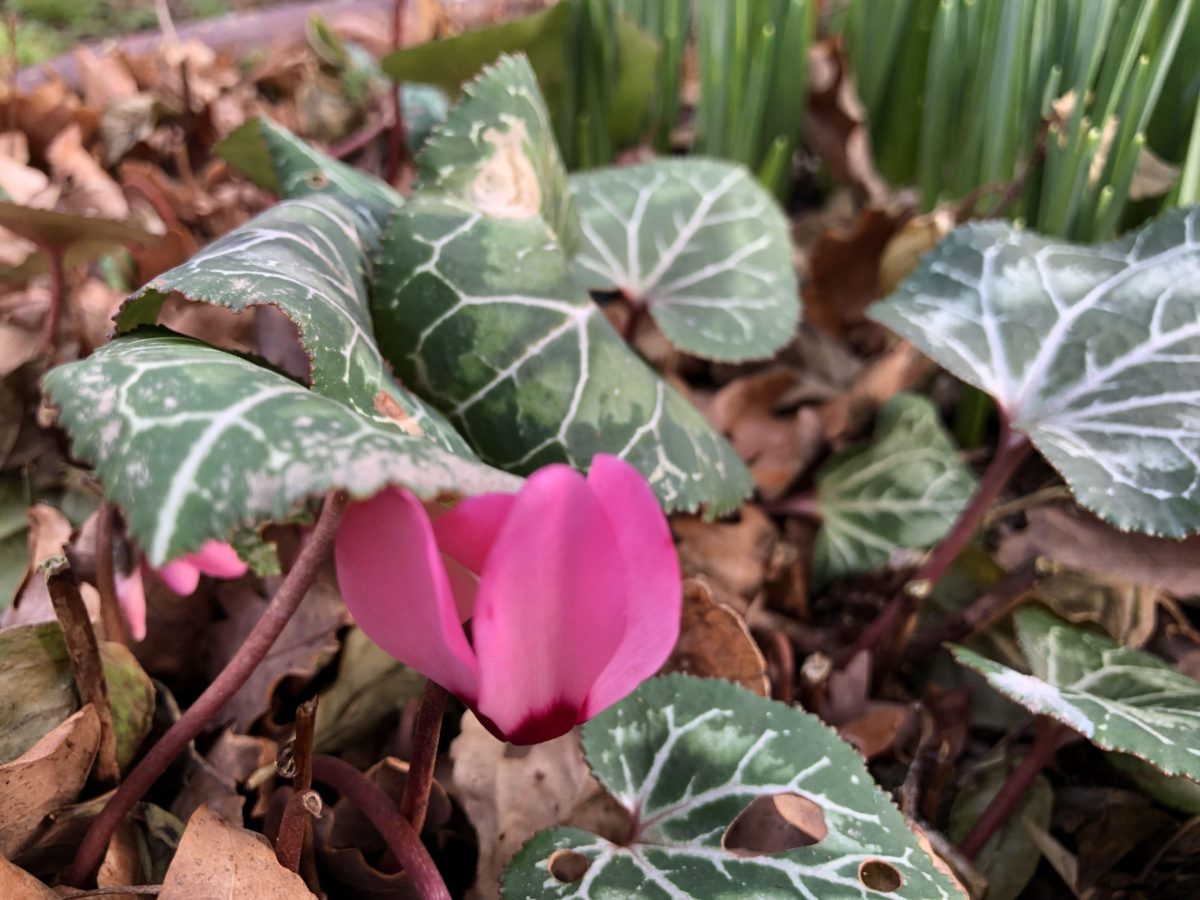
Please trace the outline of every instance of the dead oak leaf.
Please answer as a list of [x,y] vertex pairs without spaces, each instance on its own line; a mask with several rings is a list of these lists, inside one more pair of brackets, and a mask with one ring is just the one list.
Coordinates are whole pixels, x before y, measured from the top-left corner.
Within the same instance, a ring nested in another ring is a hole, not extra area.
[[274,850],[263,836],[227,823],[202,805],[192,814],[158,895],[161,900],[228,900],[235,897],[252,897],[256,900],[307,900],[314,897],[300,876],[281,866],[276,859]]
[[[265,658],[250,678],[225,706],[218,719],[234,721],[236,729],[245,733],[261,715],[268,711],[274,689],[287,676],[310,677],[337,652],[339,645],[336,632],[350,620],[338,592],[328,581],[318,580],[309,591]],[[229,618],[214,625],[211,633],[212,651],[206,666],[210,678],[214,678],[228,663],[265,610],[269,601],[247,585],[226,583],[218,588],[217,599]],[[266,579],[267,590],[277,589],[280,578]]]

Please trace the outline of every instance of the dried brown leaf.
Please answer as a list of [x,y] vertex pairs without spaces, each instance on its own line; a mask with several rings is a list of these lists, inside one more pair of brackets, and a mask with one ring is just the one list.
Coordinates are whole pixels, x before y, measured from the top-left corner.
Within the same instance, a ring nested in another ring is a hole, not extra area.
[[229,824],[202,805],[192,814],[158,895],[161,900],[229,900],[241,897],[252,897],[256,900],[307,900],[314,897],[300,876],[281,866],[276,859],[274,850],[262,835]]
[[726,679],[764,697],[769,696],[770,685],[766,670],[766,661],[741,615],[731,607],[713,600],[710,590],[702,580],[692,578],[684,581],[682,621],[679,639],[663,670],[667,672],[679,672],[704,677]]
[[0,765],[0,855],[11,858],[31,844],[48,817],[75,799],[87,780],[100,741],[100,723],[94,708],[89,704],[58,725],[17,759]]
[[32,875],[0,855],[0,896],[17,900],[59,900],[59,895]]
[[678,541],[679,558],[685,575],[703,577],[718,601],[726,603],[741,611],[762,590],[767,568],[778,539],[776,527],[768,516],[757,506],[745,504],[736,520],[706,522],[697,516],[676,515],[672,519],[672,526]]
[[843,338],[850,329],[866,324],[865,309],[887,291],[882,287],[881,268],[882,255],[903,222],[903,216],[877,207],[869,207],[861,211],[851,227],[827,230],[811,249],[809,259],[809,276],[803,286],[805,318],[834,337]]

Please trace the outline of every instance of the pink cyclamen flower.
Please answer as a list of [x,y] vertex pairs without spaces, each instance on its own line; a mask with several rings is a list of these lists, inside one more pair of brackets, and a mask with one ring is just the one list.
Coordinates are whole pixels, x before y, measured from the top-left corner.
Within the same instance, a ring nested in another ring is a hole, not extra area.
[[[463,699],[495,735],[516,744],[532,744],[559,736],[621,699],[660,668],[674,647],[680,624],[682,578],[668,523],[651,489],[635,468],[612,456],[596,456],[586,479],[567,465],[551,465],[530,476],[518,494],[488,494],[466,499],[451,510],[427,509],[406,489],[389,488],[346,509],[336,540],[337,577],[346,603],[359,626],[381,648]],[[470,639],[462,623],[470,619]]]
[[[237,578],[246,573],[248,566],[239,557],[231,545],[210,539],[195,553],[190,553],[169,562],[155,572],[172,591],[181,596],[188,596],[196,590],[201,575],[227,579]],[[126,576],[118,574],[115,579],[118,598],[135,640],[142,640],[146,633],[146,606],[143,571],[151,567],[143,563]]]

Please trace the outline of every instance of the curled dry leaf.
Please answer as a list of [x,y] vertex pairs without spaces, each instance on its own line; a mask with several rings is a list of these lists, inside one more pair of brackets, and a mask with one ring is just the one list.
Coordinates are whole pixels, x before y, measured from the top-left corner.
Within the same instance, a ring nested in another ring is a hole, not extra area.
[[742,616],[730,606],[714,601],[707,585],[701,579],[689,578],[684,583],[682,622],[679,638],[671,656],[663,668],[663,672],[677,672],[703,677],[723,678],[764,697],[769,696],[770,684],[766,670],[766,660],[752,637]]
[[954,211],[948,208],[938,208],[929,213],[917,215],[907,220],[888,240],[879,259],[878,277],[880,297],[889,295],[915,270],[922,256],[936,245],[956,224]]
[[[338,651],[337,630],[347,623],[347,614],[336,587],[320,579],[312,588],[273,646],[268,656],[219,714],[220,718],[235,721],[238,731],[249,731],[255,720],[268,710],[275,688],[284,678],[293,675],[309,678]],[[220,585],[217,596],[228,617],[213,627],[211,635],[212,651],[207,667],[210,678],[215,677],[229,661],[262,615],[268,601],[249,586],[238,582]],[[274,577],[265,581],[268,592],[277,588],[280,579]]]
[[868,305],[888,293],[883,286],[882,269],[883,255],[901,228],[905,213],[898,213],[875,207],[867,207],[850,227],[830,229],[824,232],[810,251],[809,276],[803,287],[806,319],[829,334],[841,338],[851,329],[867,322],[864,313]]
[[89,704],[58,725],[17,759],[0,765],[0,855],[11,858],[28,846],[41,828],[47,817],[74,800],[86,782],[99,745],[100,723],[94,708]]
[[506,865],[528,839],[543,828],[564,824],[587,829],[619,841],[629,832],[628,814],[615,804],[589,771],[582,754],[577,730],[549,742],[519,749],[494,738],[469,712],[462,720],[462,732],[451,745],[450,754],[453,762],[452,793],[463,805],[479,837],[480,854],[473,896],[479,900],[499,898],[499,878]]
[[119,186],[84,147],[82,135],[78,126],[70,126],[57,135],[45,152],[55,178],[68,184],[69,188],[60,201],[60,211],[87,216],[96,216],[118,220],[126,218],[129,213],[129,206]]
[[672,520],[672,526],[678,541],[679,558],[685,575],[704,577],[715,598],[740,610],[762,590],[767,568],[778,539],[777,530],[768,516],[757,505],[742,506],[739,517],[736,521],[706,522],[695,516],[676,515]]
[[228,900],[240,897],[252,897],[256,900],[308,900],[314,896],[306,887],[302,878],[279,864],[269,843],[259,834],[228,824],[202,805],[192,814],[158,895],[161,900]]
[[786,369],[777,368],[733,379],[713,397],[706,409],[706,415],[716,428],[728,436],[741,457],[747,464],[761,495],[769,500],[781,497],[816,458],[823,444],[819,421],[810,409],[781,414],[774,413],[783,398],[792,392],[799,380],[796,374]]

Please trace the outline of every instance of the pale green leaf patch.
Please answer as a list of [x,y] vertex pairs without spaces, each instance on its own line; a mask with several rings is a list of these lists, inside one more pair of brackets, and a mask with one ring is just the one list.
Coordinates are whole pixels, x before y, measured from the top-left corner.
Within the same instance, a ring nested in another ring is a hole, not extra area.
[[518,489],[519,479],[447,451],[430,441],[360,415],[351,408],[248,361],[185,338],[128,336],[109,343],[86,359],[58,367],[44,377],[43,388],[73,440],[74,455],[92,465],[109,498],[124,510],[128,530],[156,567],[215,538],[225,540],[239,527],[284,519],[306,501],[331,489],[344,489],[355,497],[368,497],[388,484],[406,487],[424,499]]
[[[636,829],[622,846],[580,829],[556,828],[541,832],[527,843],[505,871],[502,894],[508,899],[637,897],[652,900],[783,898],[867,898],[881,896],[880,885],[888,885],[887,897],[933,900],[963,896],[922,850],[889,797],[875,785],[861,757],[814,716],[722,681],[675,675],[654,679],[583,726],[583,749],[595,777],[631,815]],[[808,810],[804,829],[809,845],[759,854],[725,846],[726,830],[754,800],[787,796]],[[550,865],[566,851],[585,858],[586,868],[574,881],[557,877]]]
[[1200,244],[1196,235],[1200,208],[1175,210],[1115,243],[1089,247],[1056,241],[1000,223],[973,224],[956,230],[923,260],[916,273],[887,300],[871,308],[870,316],[905,337],[954,374],[994,396],[1013,428],[1023,432],[1064,477],[1079,502],[1121,528],[1179,538],[1200,528]]
[[1103,749],[1132,754],[1168,774],[1200,779],[1200,684],[1150,654],[1122,647],[1110,638],[1066,623],[1039,606],[1020,610],[1014,617],[1018,637],[1033,674],[1025,674],[982,657],[963,647],[952,648],[959,661],[982,673],[993,688],[1032,711],[1059,720]]
[[880,411],[874,441],[837,453],[816,473],[816,509],[823,523],[814,548],[813,574],[818,584],[883,568],[896,550],[930,548],[947,533],[969,501],[976,487],[976,477],[959,457],[956,447],[942,426],[936,408],[929,400],[914,394],[898,394]]
[[643,304],[666,337],[683,351],[708,359],[734,361],[768,357],[794,337],[800,311],[788,225],[776,202],[742,166],[716,160],[692,158],[657,160],[636,166],[603,169],[573,175],[571,181],[585,242],[574,260],[574,271],[581,282],[593,291],[620,291],[630,303]]

